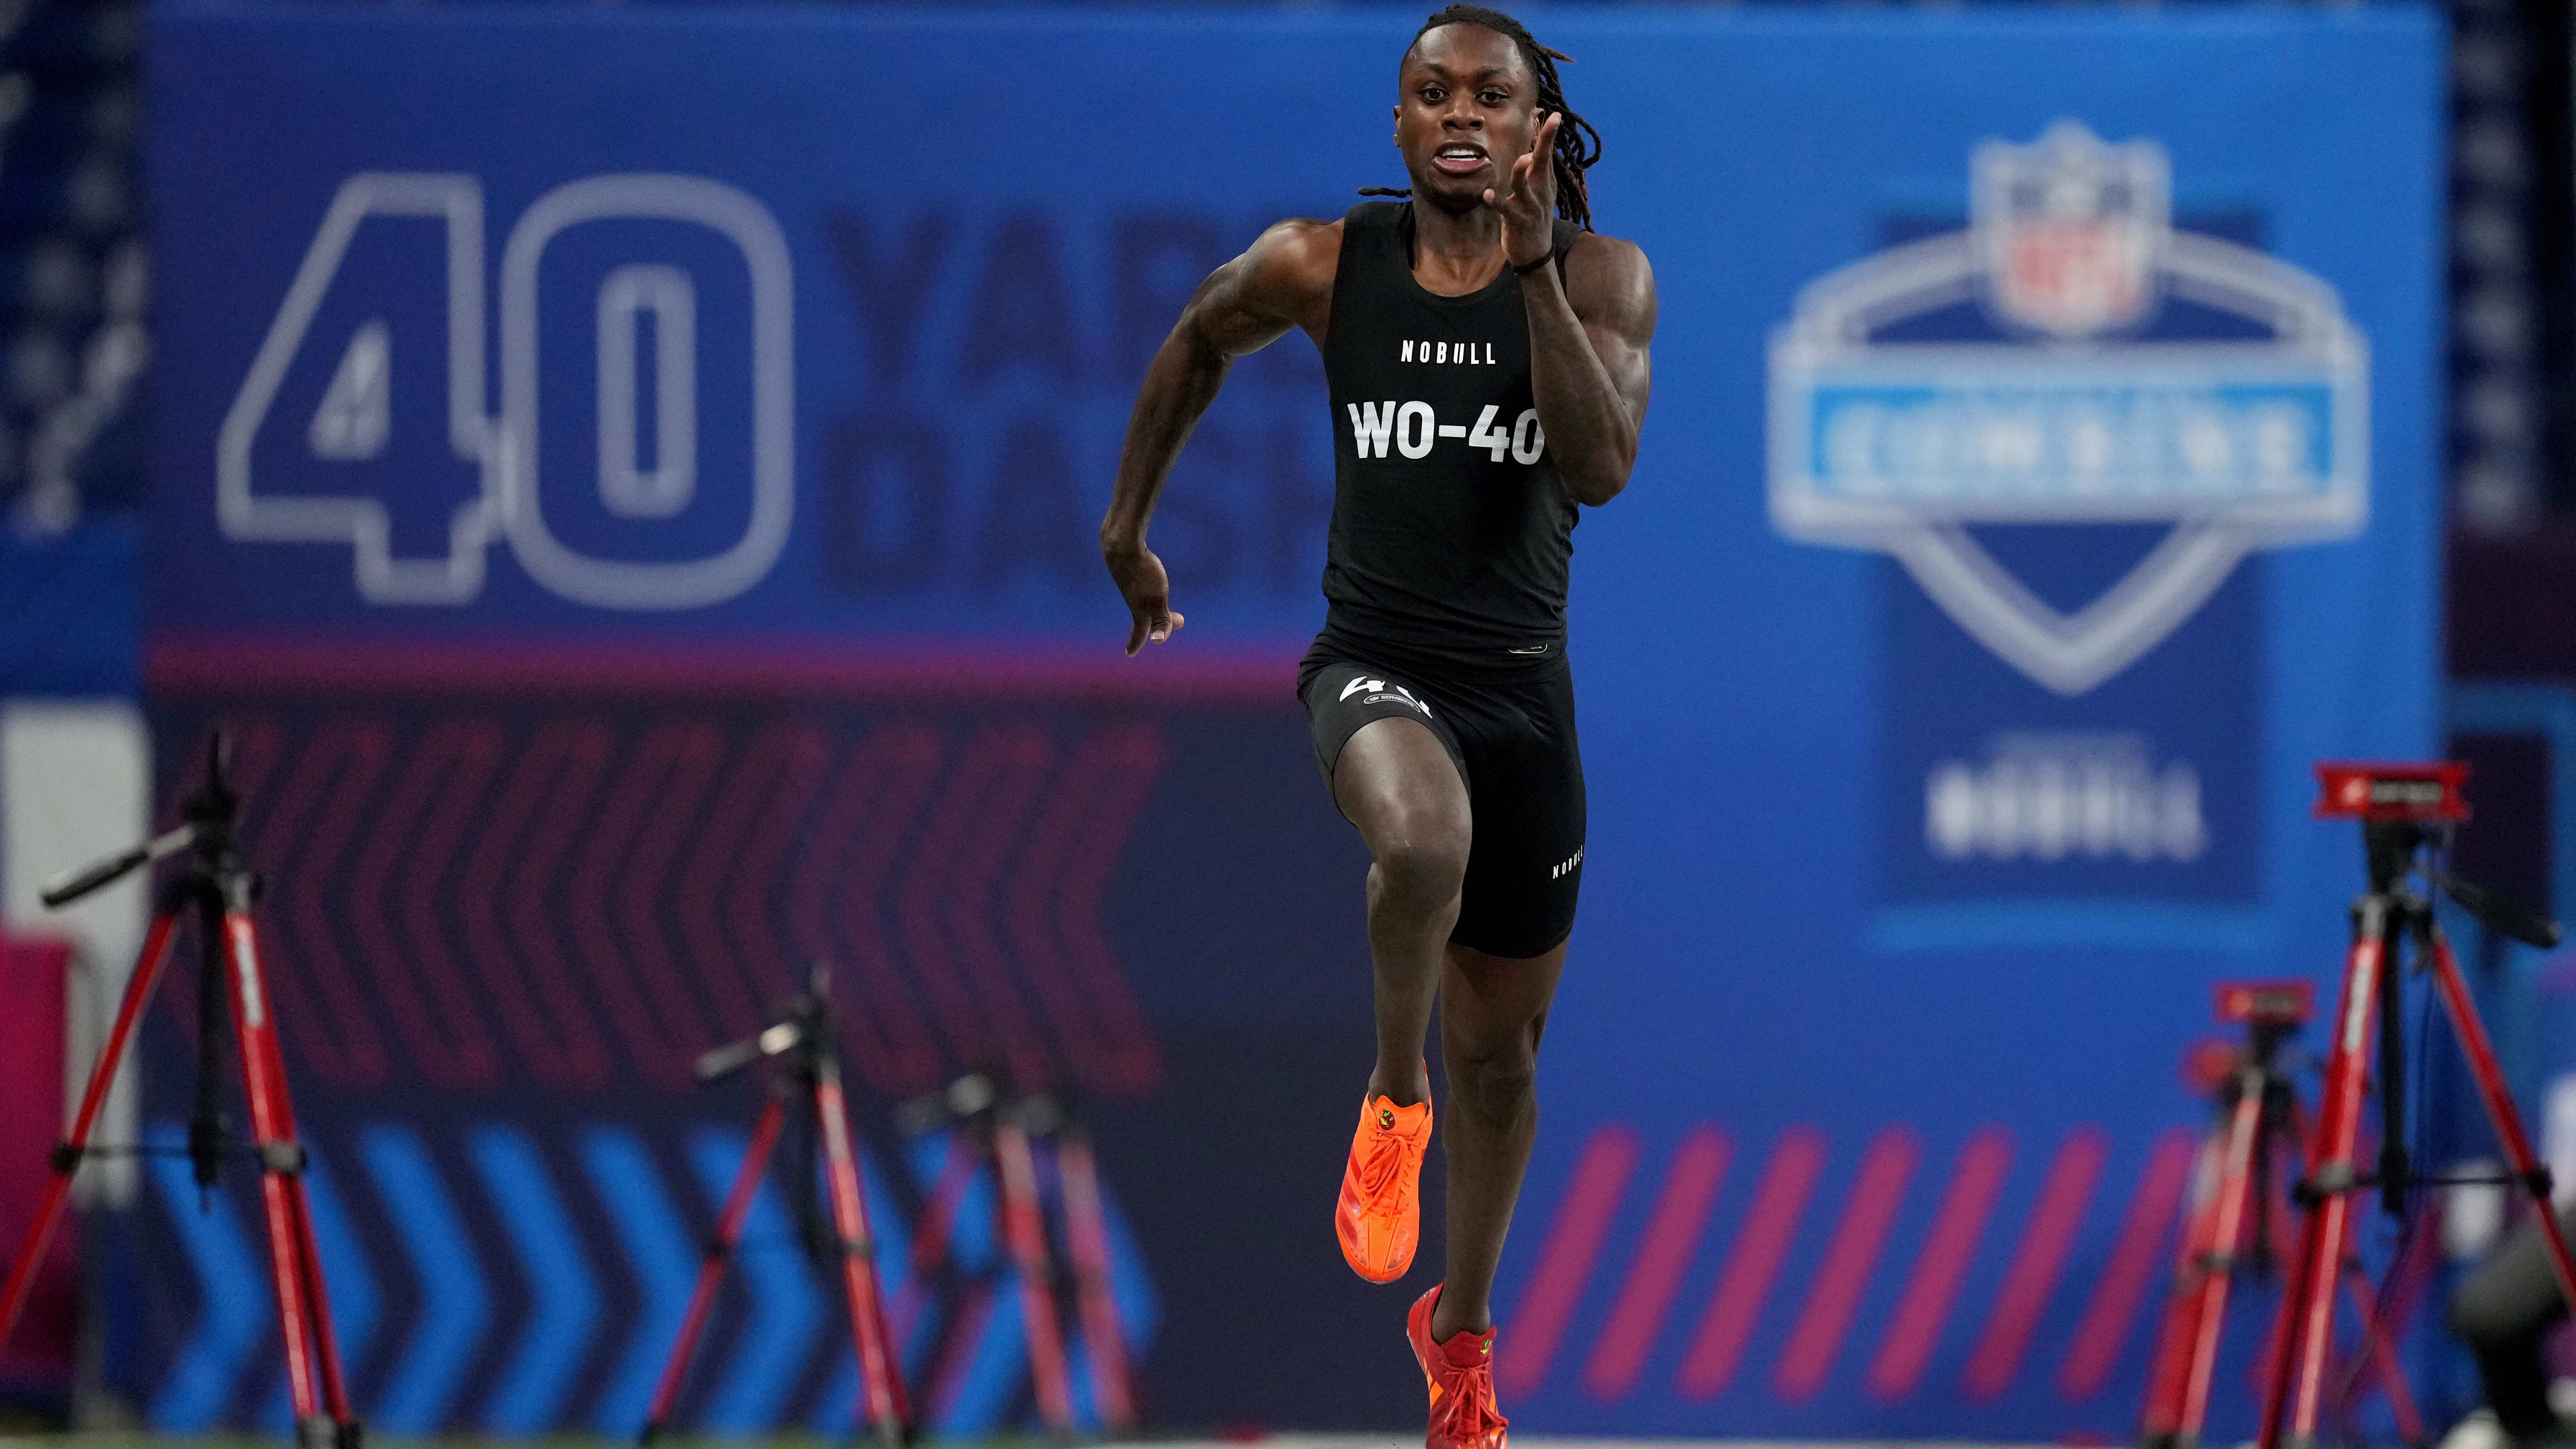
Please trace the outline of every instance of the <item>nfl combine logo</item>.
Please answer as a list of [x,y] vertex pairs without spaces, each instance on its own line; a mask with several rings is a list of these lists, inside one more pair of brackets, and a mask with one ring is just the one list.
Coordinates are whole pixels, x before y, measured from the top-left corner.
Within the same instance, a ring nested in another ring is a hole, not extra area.
[[[2081,124],[2062,120],[2031,144],[1984,141],[1971,157],[1971,226],[1880,253],[1810,283],[1770,345],[1769,490],[1774,527],[1793,540],[1889,553],[1970,637],[2061,697],[2082,694],[2124,670],[2187,620],[2251,551],[2353,535],[2367,522],[2367,347],[2325,282],[2251,248],[2172,226],[2169,157],[2152,139],[2108,145]],[[1972,525],[2013,524],[2171,524],[2126,576],[2071,613],[2040,599],[1975,539]],[[1982,311],[1990,336],[1931,340],[1918,324],[1966,306]],[[2159,314],[2185,309],[2196,325],[2156,328]]]

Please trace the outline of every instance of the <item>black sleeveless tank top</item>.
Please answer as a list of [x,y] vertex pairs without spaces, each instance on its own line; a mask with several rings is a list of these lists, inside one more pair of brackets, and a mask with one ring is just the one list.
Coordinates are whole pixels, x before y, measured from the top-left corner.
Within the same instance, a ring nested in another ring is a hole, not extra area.
[[[1575,505],[1560,482],[1535,412],[1521,279],[1508,268],[1475,294],[1444,298],[1421,288],[1412,275],[1411,203],[1373,202],[1354,206],[1345,217],[1324,356],[1335,431],[1336,489],[1323,586],[1329,604],[1324,636],[1354,644],[1383,643],[1488,665],[1551,660],[1562,656]],[[1559,261],[1580,230],[1559,219],[1553,240]]]

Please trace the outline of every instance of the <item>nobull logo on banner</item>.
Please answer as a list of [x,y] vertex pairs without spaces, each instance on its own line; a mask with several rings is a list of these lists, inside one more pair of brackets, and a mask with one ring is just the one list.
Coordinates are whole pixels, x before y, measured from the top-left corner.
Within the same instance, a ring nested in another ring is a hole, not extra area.
[[[2060,121],[2030,145],[1988,139],[1973,152],[1970,227],[1886,250],[1810,283],[1770,345],[1769,492],[1774,527],[1793,540],[1886,552],[1976,642],[2057,696],[2081,696],[2124,670],[2182,626],[2252,551],[2353,535],[2368,517],[2367,345],[2325,282],[2245,245],[2173,226],[2168,155],[2151,139],[2108,145],[2080,123]],[[2163,538],[2098,595],[2069,610],[2022,582],[1971,529],[2012,524],[2164,526]]]

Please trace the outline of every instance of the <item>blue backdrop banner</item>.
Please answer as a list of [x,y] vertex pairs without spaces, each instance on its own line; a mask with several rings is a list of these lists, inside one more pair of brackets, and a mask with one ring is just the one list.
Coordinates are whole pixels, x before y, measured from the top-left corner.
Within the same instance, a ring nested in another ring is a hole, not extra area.
[[[865,1085],[892,1098],[997,1052],[1097,1099],[1150,1400],[1169,1422],[1399,1426],[1418,1409],[1395,1290],[1358,1292],[1323,1225],[1367,1045],[1357,852],[1306,766],[1289,665],[1317,624],[1333,428],[1312,346],[1294,336],[1245,361],[1191,443],[1154,529],[1189,630],[1136,663],[1093,543],[1135,382],[1198,279],[1282,215],[1329,216],[1402,174],[1383,120],[1414,10],[320,9],[175,0],[154,12],[152,143],[160,296],[146,671],[176,758],[211,717],[247,714],[309,826],[271,831],[272,867],[352,872],[348,925],[304,896],[280,1008],[453,1017],[374,1056],[288,1034],[347,1207],[323,1245],[378,1289],[361,1383],[415,1428],[632,1427],[636,1315],[549,1316],[541,1271],[494,1271],[467,1314],[400,1265],[450,1239],[500,1262],[532,1233],[606,1304],[650,1303],[680,1218],[701,1220],[719,1123],[654,1067],[746,1025],[795,974],[746,943],[835,941],[879,981]],[[2348,831],[2309,819],[2310,761],[2433,749],[2442,37],[2429,11],[2394,6],[2147,11],[1547,10],[1538,28],[1608,150],[1592,181],[1598,225],[1645,248],[1661,287],[1654,404],[1630,489],[1579,527],[1572,625],[1592,811],[1582,918],[1541,1070],[1546,1122],[1501,1280],[1498,1379],[1516,1426],[1559,1432],[2040,1437],[2130,1429],[2204,1107],[2178,1073],[2224,979],[2332,974],[2360,861]],[[731,1427],[847,1421],[814,1311],[782,1349],[747,1315],[691,1409]],[[164,1352],[175,1426],[267,1411],[238,1324],[182,1295]],[[964,1428],[1024,1417],[1017,1342],[961,1328],[920,1360]],[[2261,1294],[2233,1334],[2213,1433],[2244,1419]],[[595,1055],[525,1064],[555,1010],[597,1013]],[[243,1250],[192,1225],[157,1239],[216,1283]],[[434,1178],[463,1204],[434,1222],[403,1184]],[[576,913],[564,950],[527,944],[551,911]],[[354,857],[361,813],[406,838]],[[1017,1322],[970,1296],[947,1322]],[[469,886],[518,904],[486,924]]]

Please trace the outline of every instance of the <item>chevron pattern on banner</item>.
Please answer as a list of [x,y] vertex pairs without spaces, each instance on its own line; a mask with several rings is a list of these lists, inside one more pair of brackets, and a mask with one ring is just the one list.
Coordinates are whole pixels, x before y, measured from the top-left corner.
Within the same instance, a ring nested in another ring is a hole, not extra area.
[[[750,1115],[746,1087],[703,1096],[689,1070],[700,1051],[764,1027],[817,962],[832,967],[838,1046],[864,1121],[969,1069],[1116,1102],[1148,1097],[1165,1084],[1164,1052],[1103,922],[1104,898],[1170,751],[1161,722],[1118,710],[999,707],[908,712],[843,702],[393,694],[368,700],[199,699],[162,715],[164,814],[191,784],[212,722],[231,735],[247,853],[264,872],[259,931],[313,1173],[314,1214],[353,1395],[370,1426],[391,1434],[636,1432],[677,1330]],[[184,1159],[150,1158],[152,1301],[138,1368],[153,1425],[174,1432],[288,1424],[259,1220],[246,1173],[201,1203]],[[994,1239],[992,1187],[980,1169],[962,1187],[940,1262],[914,1262],[915,1159],[937,1168],[946,1138],[868,1150],[865,1184],[896,1341],[930,1428],[978,1433],[1020,1425],[1031,1411],[1019,1293]],[[778,1186],[765,1186],[676,1414],[704,1433],[849,1432],[860,1389],[838,1279],[813,1272]],[[180,1144],[196,973],[173,970],[149,1022],[155,1144]],[[1114,1290],[1138,1362],[1158,1317],[1155,1289],[1113,1206]]]
[[186,1144],[186,1131],[173,1123],[146,1128],[142,1142],[153,1151],[143,1162],[166,1204],[196,1275],[198,1307],[195,1327],[169,1363],[147,1408],[146,1421],[157,1432],[199,1432],[223,1421],[253,1353],[275,1339],[273,1314],[257,1246],[244,1233],[244,1221],[225,1194],[201,1196],[182,1153]]
[[[331,1136],[334,1150],[316,1153],[316,1229],[357,1407],[370,1428],[401,1436],[449,1433],[633,1435],[679,1324],[703,1242],[741,1158],[746,1136],[737,1126],[697,1126],[661,1147],[620,1124],[574,1123],[541,1133],[507,1121],[438,1134],[410,1123],[377,1120]],[[714,1326],[700,1347],[679,1412],[693,1432],[752,1436],[794,1427],[841,1435],[856,1425],[859,1384],[839,1282],[806,1260],[774,1170],[761,1189]],[[199,1434],[248,1419],[283,1433],[286,1411],[273,1311],[251,1175],[239,1170],[201,1205],[177,1123],[148,1129],[150,1181],[183,1250],[194,1305],[148,1407],[155,1431]],[[1030,1414],[1019,1292],[997,1257],[988,1182],[966,1194],[945,1284],[926,1292],[916,1276],[909,1223],[880,1154],[861,1153],[880,1273],[914,1392],[934,1433],[977,1436],[1019,1426]],[[1146,1352],[1157,1321],[1156,1296],[1109,1186],[1103,1183],[1116,1297],[1131,1357]],[[926,1162],[946,1156],[942,1137],[921,1147]],[[1094,1424],[1087,1384],[1077,1407]]]
[[[1158,726],[1133,720],[851,719],[847,712],[534,710],[227,711],[248,812],[245,847],[279,885],[264,914],[274,989],[297,1003],[282,1029],[296,1078],[330,1091],[367,1092],[403,1084],[467,1094],[527,1085],[556,1091],[685,1090],[696,1054],[759,1028],[817,961],[835,967],[847,1068],[879,1095],[911,1095],[975,1068],[1122,1098],[1148,1093],[1162,1080],[1161,1050],[1101,923],[1101,900],[1168,753]],[[172,748],[164,802],[189,786],[198,751]]]
[[[1537,1257],[1519,1283],[1506,1278],[1498,1387],[1520,1400],[1569,1387],[1605,1406],[1664,1385],[1694,1404],[1748,1391],[1785,1404],[1822,1392],[1865,1393],[1881,1403],[1945,1389],[1985,1398],[2033,1382],[2075,1407],[2104,1392],[2118,1363],[2146,1352],[2198,1143],[2180,1130],[2119,1150],[2088,1126],[2027,1148],[2001,1125],[1973,1130],[1953,1152],[1932,1153],[1902,1125],[1839,1145],[1802,1126],[1750,1147],[1711,1122],[1656,1150],[1618,1123],[1592,1131],[1557,1201],[1529,1203]],[[746,1144],[738,1125],[700,1124],[671,1137],[598,1121],[546,1129],[485,1121],[448,1135],[381,1120],[338,1134],[316,1162],[316,1220],[353,1385],[366,1419],[390,1433],[633,1433],[681,1317],[703,1242]],[[888,1316],[927,1428],[946,1436],[979,1437],[1026,1426],[1031,1409],[1021,1298],[998,1240],[993,1184],[980,1169],[955,1196],[945,1261],[928,1277],[913,1256],[914,1227],[950,1154],[941,1133],[892,1155],[862,1152]],[[859,1387],[836,1282],[805,1262],[774,1172],[759,1193],[718,1319],[695,1360],[681,1418],[708,1434],[852,1431]],[[196,1434],[250,1417],[282,1431],[285,1410],[264,1261],[246,1173],[201,1204],[184,1157],[145,1159],[193,1278],[194,1310],[148,1408],[155,1430]],[[1150,1343],[1157,1315],[1154,1289],[1112,1199],[1113,1290],[1134,1356]],[[1072,1331],[1078,1410],[1093,1419],[1083,1344]],[[1890,1231],[1901,1211],[1929,1209],[1920,1232]],[[146,1141],[173,1151],[185,1132],[165,1122]],[[1820,1249],[1791,1272],[1789,1244],[1804,1238]],[[2241,1333],[2238,1356],[2251,1357],[2261,1334]]]
[[601,1318],[605,1301],[574,1224],[546,1173],[538,1148],[524,1130],[494,1124],[472,1132],[468,1147],[482,1181],[489,1188],[518,1261],[526,1269],[531,1310],[509,1357],[511,1366],[486,1405],[486,1421],[497,1434],[532,1434],[559,1422],[567,1387]]

